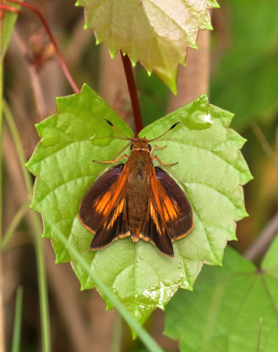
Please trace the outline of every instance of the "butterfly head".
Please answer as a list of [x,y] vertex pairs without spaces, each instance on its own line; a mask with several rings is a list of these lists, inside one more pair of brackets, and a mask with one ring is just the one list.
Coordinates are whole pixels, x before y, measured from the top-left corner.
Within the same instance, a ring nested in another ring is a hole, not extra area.
[[151,151],[151,147],[148,141],[145,137],[141,138],[137,137],[134,137],[130,146],[130,150],[133,151],[144,151],[149,152]]
[[130,147],[131,151],[145,151],[150,153],[152,149],[151,145],[148,143],[150,142],[158,139],[163,136],[170,131],[176,126],[181,122],[177,122],[173,125],[165,132],[161,135],[157,137],[150,140],[146,139],[145,137],[141,138],[136,135],[135,137],[131,138],[130,138],[126,136],[115,127],[109,120],[105,119],[104,119],[109,125],[119,133],[125,137],[125,139],[130,140],[131,142]]

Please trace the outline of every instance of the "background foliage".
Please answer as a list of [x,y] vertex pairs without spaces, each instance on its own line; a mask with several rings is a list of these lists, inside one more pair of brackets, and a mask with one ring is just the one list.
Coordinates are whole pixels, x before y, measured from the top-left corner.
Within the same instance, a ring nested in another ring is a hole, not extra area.
[[[268,3],[257,1],[220,1],[221,8],[213,11],[212,15],[214,31],[211,36],[211,71],[210,102],[236,114],[232,126],[249,141],[242,150],[255,179],[245,187],[247,212],[251,216],[239,222],[237,234],[239,241],[233,244],[241,254],[259,234],[277,210],[277,154],[276,143],[277,103],[277,52],[276,48],[278,24],[276,13],[277,3],[273,0]],[[20,16],[5,59],[5,95],[18,128],[26,160],[30,157],[38,139],[33,123],[55,112],[55,97],[72,93],[65,81],[55,60],[49,60],[37,72],[42,88],[42,98],[34,105],[30,81],[34,52],[40,51],[34,44],[39,37],[43,47],[48,45],[47,39],[39,29],[41,23],[29,12],[23,11],[24,15]],[[120,324],[112,311],[105,313],[105,309],[96,293],[88,291],[79,293],[79,284],[65,264],[53,265],[54,260],[52,251],[45,242],[46,262],[49,285],[51,326],[52,326],[52,351],[86,351],[87,346],[93,344],[96,350],[109,351],[112,337],[116,347],[120,332],[112,327]],[[30,234],[33,227],[30,217],[26,216],[21,221],[3,254],[5,274],[6,333],[7,341],[11,341],[16,287],[20,284],[24,287],[23,297],[22,351],[37,351],[40,345],[38,288],[33,238]],[[50,2],[36,1],[59,41],[59,45],[67,60],[68,66],[79,86],[85,81],[101,95],[103,58],[100,47],[95,45],[92,33],[83,31],[83,9],[74,7],[74,1],[64,1]],[[258,292],[264,294],[266,288],[277,287],[275,267],[276,247],[272,248],[261,267],[268,272],[261,276],[252,264],[228,248],[224,268],[206,268],[196,283],[196,295],[180,290],[166,309],[166,333],[173,338],[180,338],[176,331],[185,331],[195,341],[199,339],[199,335],[192,335],[186,324],[197,318],[195,312],[187,315],[188,321],[173,333],[171,315],[175,313],[175,307],[180,305],[179,300],[194,303],[194,307],[203,307],[203,314],[215,289],[219,290],[218,279],[225,275],[237,274],[234,280],[240,280],[239,273],[245,278],[246,272],[255,283],[251,302],[247,301],[246,309],[249,315],[248,305],[256,304]],[[3,128],[3,142],[4,160],[3,167],[4,211],[3,224],[5,233],[27,196],[26,189],[16,151],[5,121]],[[167,113],[168,88],[153,74],[149,80],[146,72],[137,64],[136,76],[145,126]],[[256,319],[255,331],[250,332],[263,351],[272,351],[274,347],[265,343],[265,334],[269,333],[275,343],[275,336],[267,322],[269,318],[275,325],[277,317],[273,313],[276,303],[270,303],[266,296],[261,304],[265,304],[267,309],[261,323]],[[177,350],[177,342],[161,337],[163,315],[156,310],[144,325],[166,350]],[[138,340],[132,341],[129,330],[122,321],[122,351],[145,350]],[[130,115],[130,101],[120,95],[111,105],[115,111],[120,112],[127,120]],[[209,351],[210,344],[219,343],[207,328],[205,339],[201,341],[199,351]],[[226,288],[220,287],[220,293],[225,297],[221,303],[233,302],[231,309],[236,307],[238,295],[226,298]],[[202,286],[207,288],[206,299],[199,300],[199,290]],[[189,343],[182,340],[180,347],[190,351]],[[208,288],[206,273],[216,285]],[[224,336],[220,343],[224,345],[226,326],[220,331]],[[245,284],[239,284],[240,292],[244,292]],[[218,316],[211,316],[219,322],[223,319]],[[28,49],[28,61],[25,52],[26,42]],[[219,327],[215,326],[214,333],[218,332]],[[264,286],[265,279],[270,281]]]

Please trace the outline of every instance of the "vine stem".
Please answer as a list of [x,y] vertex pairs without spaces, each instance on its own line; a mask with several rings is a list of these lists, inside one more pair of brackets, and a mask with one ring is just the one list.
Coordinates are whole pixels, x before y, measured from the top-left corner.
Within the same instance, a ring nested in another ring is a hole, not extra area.
[[121,55],[125,72],[127,82],[130,96],[131,100],[134,118],[136,131],[136,136],[143,129],[143,125],[142,120],[139,104],[138,98],[134,77],[130,60],[128,56],[129,55],[123,55],[122,51],[121,50]]
[[54,47],[61,67],[68,81],[72,88],[75,93],[79,93],[80,91],[76,84],[75,83],[68,69],[61,53],[58,47],[56,40],[55,40],[47,23],[43,16],[37,8],[33,5],[29,4],[16,0],[10,0],[8,1],[27,8],[34,12],[39,18],[48,34],[51,41]]

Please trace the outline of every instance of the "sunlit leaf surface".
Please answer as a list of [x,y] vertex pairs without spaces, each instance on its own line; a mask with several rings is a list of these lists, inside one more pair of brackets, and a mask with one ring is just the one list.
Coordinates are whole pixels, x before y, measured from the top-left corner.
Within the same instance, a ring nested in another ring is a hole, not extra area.
[[278,237],[269,250],[260,270],[231,248],[226,249],[222,268],[205,267],[198,278],[194,287],[194,292],[187,292],[180,289],[166,308],[166,322],[165,333],[172,338],[179,339],[181,352],[208,352],[212,351],[223,352],[236,352],[240,351],[251,352],[257,351],[264,352],[273,352],[277,350],[278,342]]

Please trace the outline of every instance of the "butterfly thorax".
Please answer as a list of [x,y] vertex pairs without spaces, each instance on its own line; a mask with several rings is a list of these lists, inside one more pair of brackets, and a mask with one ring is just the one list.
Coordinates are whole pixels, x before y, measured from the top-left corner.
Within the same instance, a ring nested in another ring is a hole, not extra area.
[[137,241],[147,213],[148,209],[149,198],[151,193],[151,186],[150,182],[153,165],[151,156],[147,146],[147,140],[142,143],[135,144],[128,161],[128,168],[129,168],[127,184],[127,208],[130,230],[133,241]]

